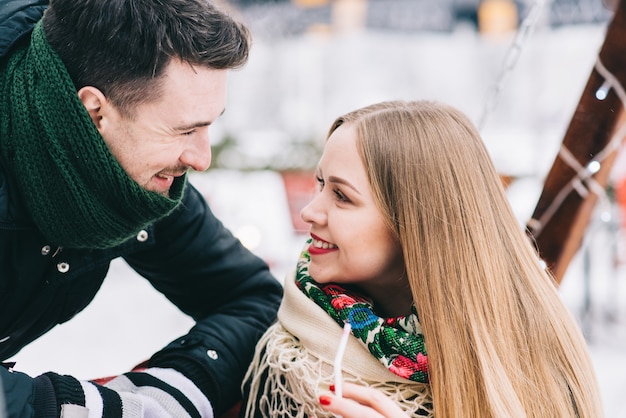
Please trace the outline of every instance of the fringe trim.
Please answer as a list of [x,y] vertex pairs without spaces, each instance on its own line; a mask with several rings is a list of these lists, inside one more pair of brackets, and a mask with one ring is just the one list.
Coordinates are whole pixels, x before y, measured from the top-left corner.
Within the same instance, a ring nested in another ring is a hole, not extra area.
[[[335,416],[319,407],[319,396],[328,391],[329,385],[333,383],[333,365],[315,355],[300,344],[299,340],[286,330],[280,323],[275,323],[258,342],[254,358],[243,381],[250,384],[245,413],[246,418],[258,417],[277,418],[304,418],[308,417],[325,418],[332,418]],[[433,409],[430,388],[427,384],[390,382],[367,380],[343,371],[344,380],[350,382],[373,387],[381,391],[394,400],[411,416],[433,417]]]

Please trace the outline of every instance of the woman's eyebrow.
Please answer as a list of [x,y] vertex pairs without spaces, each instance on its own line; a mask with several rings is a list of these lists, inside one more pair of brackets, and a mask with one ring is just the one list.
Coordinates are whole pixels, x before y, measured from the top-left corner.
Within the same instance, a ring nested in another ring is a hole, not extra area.
[[328,180],[330,182],[345,185],[345,186],[350,188],[360,195],[360,193],[357,189],[356,187],[346,180],[342,178],[335,176],[329,176]]

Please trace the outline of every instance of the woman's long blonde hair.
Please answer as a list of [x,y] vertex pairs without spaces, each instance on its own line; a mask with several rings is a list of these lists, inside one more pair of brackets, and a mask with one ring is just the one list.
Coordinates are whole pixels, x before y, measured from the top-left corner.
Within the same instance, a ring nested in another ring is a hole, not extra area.
[[403,248],[404,262],[426,341],[436,417],[538,417],[602,417],[602,409],[598,386],[584,339],[575,321],[561,300],[552,277],[542,268],[537,254],[512,211],[490,157],[476,129],[463,113],[444,104],[426,101],[402,102],[382,102],[339,117],[332,126],[329,135],[341,124],[351,124],[357,128],[359,148],[376,199]]

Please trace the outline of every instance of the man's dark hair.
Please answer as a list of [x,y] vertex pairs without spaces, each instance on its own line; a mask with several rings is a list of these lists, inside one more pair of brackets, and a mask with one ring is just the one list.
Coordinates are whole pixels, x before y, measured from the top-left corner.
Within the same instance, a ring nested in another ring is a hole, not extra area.
[[98,87],[112,103],[132,117],[134,106],[157,99],[160,95],[160,77],[171,59],[178,59],[185,63],[217,69],[233,69],[241,67],[247,60],[251,41],[248,29],[240,23],[235,21],[208,0],[52,0],[42,19],[47,40],[63,61],[77,89],[87,86]]

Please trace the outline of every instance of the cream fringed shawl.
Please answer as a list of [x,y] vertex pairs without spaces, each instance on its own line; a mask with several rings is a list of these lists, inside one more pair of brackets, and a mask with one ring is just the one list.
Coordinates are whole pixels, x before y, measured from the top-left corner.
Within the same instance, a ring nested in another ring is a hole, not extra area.
[[[328,392],[329,385],[333,383],[333,363],[342,332],[341,327],[313,301],[308,298],[297,288],[293,279],[288,277],[285,282],[285,294],[278,313],[278,322],[269,328],[258,343],[256,353],[244,380],[250,386],[245,413],[245,417],[266,417],[270,418],[287,417],[334,417],[334,415],[320,408],[318,399],[320,395]],[[392,373],[370,353],[356,337],[350,337],[342,363],[344,380],[376,388],[395,400],[410,416],[432,416],[432,402],[429,385],[405,379]]]

